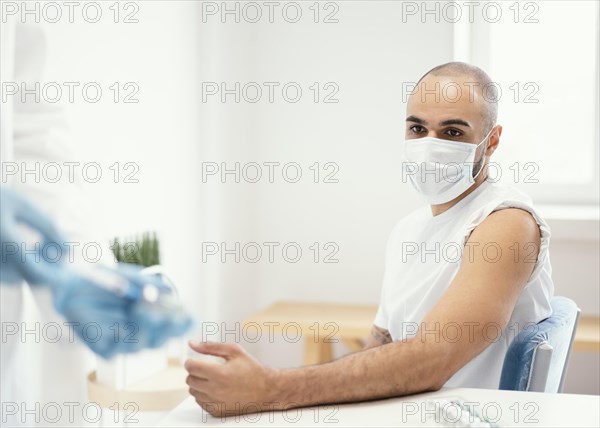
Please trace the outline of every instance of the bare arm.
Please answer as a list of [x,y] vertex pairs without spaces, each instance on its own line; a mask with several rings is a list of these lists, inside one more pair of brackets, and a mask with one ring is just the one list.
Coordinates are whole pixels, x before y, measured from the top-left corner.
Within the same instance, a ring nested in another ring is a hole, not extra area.
[[391,336],[388,330],[382,328],[375,325],[373,325],[370,335],[366,340],[363,350],[365,350],[393,342]]
[[[534,264],[526,260],[525,251],[513,252],[510,247],[516,244],[521,248],[532,242],[539,248],[540,238],[539,229],[530,214],[518,209],[506,209],[492,214],[474,230],[469,239],[474,250],[469,254],[465,253],[458,273],[443,296],[424,319],[415,338],[404,341],[398,341],[367,349],[321,365],[279,370],[266,369],[237,345],[209,343],[192,346],[199,352],[222,356],[227,361],[222,366],[191,360],[185,363],[189,372],[188,385],[197,402],[213,415],[235,414],[247,402],[264,403],[260,410],[357,401],[403,395],[438,389],[457,371],[491,344],[489,334],[483,330],[492,322],[502,329],[507,325],[517,299],[532,272]],[[457,341],[440,340],[440,333],[449,323],[460,326],[461,334]],[[502,256],[493,262],[486,258],[481,249],[490,242],[500,248]]]

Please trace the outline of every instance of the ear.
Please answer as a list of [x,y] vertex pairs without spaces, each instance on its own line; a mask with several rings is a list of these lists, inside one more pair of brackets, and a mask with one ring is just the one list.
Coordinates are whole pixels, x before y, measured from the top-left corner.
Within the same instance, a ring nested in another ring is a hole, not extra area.
[[489,139],[488,145],[486,151],[486,156],[489,158],[498,147],[500,142],[500,139],[502,132],[503,129],[501,125],[496,125],[492,130]]

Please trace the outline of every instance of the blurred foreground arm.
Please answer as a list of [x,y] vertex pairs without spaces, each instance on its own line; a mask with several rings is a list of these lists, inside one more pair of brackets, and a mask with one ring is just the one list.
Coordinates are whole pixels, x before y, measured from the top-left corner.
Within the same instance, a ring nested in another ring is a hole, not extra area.
[[140,268],[134,265],[120,264],[113,268],[99,266],[80,271],[76,270],[63,260],[68,252],[63,238],[52,222],[27,200],[6,186],[0,186],[0,241],[2,257],[1,262],[0,277],[2,284],[15,285],[25,281],[34,286],[49,286],[52,291],[55,309],[68,320],[75,332],[93,351],[103,357],[108,358],[118,353],[131,353],[142,349],[159,347],[172,337],[179,336],[186,332],[192,324],[192,320],[177,301],[171,289],[158,275],[143,275]]

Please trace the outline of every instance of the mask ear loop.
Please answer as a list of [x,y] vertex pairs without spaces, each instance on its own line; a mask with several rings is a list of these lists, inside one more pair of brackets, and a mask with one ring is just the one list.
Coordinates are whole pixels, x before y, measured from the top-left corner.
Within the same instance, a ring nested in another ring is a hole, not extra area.
[[489,142],[489,138],[494,128],[494,126],[493,126],[484,138],[477,146],[478,147],[485,142],[486,143],[485,148],[482,152],[481,158],[480,159],[477,163],[478,167],[477,169],[477,173],[475,172],[476,168],[473,169],[472,177],[474,181],[476,179],[483,168],[483,161],[487,147],[487,143]]

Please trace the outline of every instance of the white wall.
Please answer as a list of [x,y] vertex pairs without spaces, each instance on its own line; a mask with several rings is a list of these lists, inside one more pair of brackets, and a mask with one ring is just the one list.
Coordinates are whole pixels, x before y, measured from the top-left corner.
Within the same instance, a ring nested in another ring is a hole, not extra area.
[[[103,238],[156,228],[162,237],[165,263],[180,285],[187,304],[202,320],[235,322],[279,299],[377,304],[381,283],[385,242],[394,222],[421,203],[408,187],[401,183],[399,143],[403,133],[402,81],[413,81],[430,67],[453,59],[453,33],[450,24],[400,23],[400,5],[383,1],[367,8],[363,2],[339,2],[338,24],[314,24],[309,18],[292,25],[278,18],[274,24],[220,23],[218,18],[202,24],[200,2],[177,2],[165,7],[164,2],[141,2],[140,24],[73,24],[49,26],[48,80],[99,81],[106,87],[116,81],[138,83],[140,104],[82,103],[67,106],[73,136],[85,158],[97,161],[106,167],[116,162],[137,161],[139,184],[86,184],[88,198],[93,202],[93,222]],[[591,304],[598,291],[598,243],[556,242],[552,254],[559,293],[576,297],[587,313],[599,313],[598,306]],[[275,183],[238,183],[201,180],[202,162],[237,162],[298,162],[305,176],[296,184],[287,183],[278,173]],[[284,102],[279,91],[274,103],[219,102],[217,96],[202,104],[201,82],[298,82],[305,93],[297,104]],[[297,264],[284,262],[277,251],[275,263],[268,263],[265,253],[259,263],[221,263],[216,256],[202,264],[200,243],[213,241],[231,246],[236,242],[299,242],[305,254]],[[264,362],[276,366],[300,364],[302,344],[277,343],[275,347],[264,344],[247,347]],[[313,103],[308,87],[314,82],[334,82],[339,85],[338,104]],[[314,242],[335,242],[339,247],[338,264],[313,263],[309,247]],[[338,183],[313,183],[309,165],[334,161],[339,166]],[[598,384],[578,374],[576,383],[567,383],[569,391],[598,392]],[[596,364],[588,359],[585,371]]]
[[[90,237],[104,243],[116,236],[128,236],[148,230],[157,230],[162,241],[163,260],[178,283],[182,284],[184,296],[201,296],[201,266],[197,261],[195,244],[203,224],[202,189],[197,186],[202,147],[199,142],[200,126],[197,97],[199,61],[203,56],[193,4],[180,3],[177,7],[166,7],[160,2],[142,2],[135,16],[139,23],[114,23],[108,3],[103,5],[103,19],[93,25],[80,18],[73,23],[63,20],[58,24],[46,24],[48,51],[46,69],[46,82],[78,82],[82,86],[89,82],[97,83],[104,92],[98,103],[85,102],[78,91],[74,103],[62,102],[69,120],[72,141],[78,152],[78,160],[83,164],[94,161],[101,165],[103,176],[99,182],[92,183],[79,176],[89,210]],[[120,83],[122,97],[131,92],[122,86],[127,82],[134,82],[140,89],[134,96],[140,103],[114,102],[110,87],[115,81]],[[135,170],[125,167],[125,162],[134,162],[138,169],[131,177],[138,183],[126,183],[125,176]],[[117,184],[110,166],[120,162],[120,174]],[[120,20],[124,18],[131,10],[122,10]]]
[[[221,294],[222,317],[228,321],[240,321],[253,312],[277,300],[301,300],[376,304],[379,298],[385,242],[394,223],[403,215],[417,206],[418,200],[407,187],[401,185],[399,147],[403,132],[402,81],[413,81],[425,70],[452,57],[452,28],[448,25],[400,24],[400,6],[386,2],[367,9],[361,3],[346,2],[341,5],[338,24],[315,24],[306,20],[293,25],[283,22],[261,25],[210,22],[200,30],[215,37],[214,49],[218,52],[217,65],[206,76],[206,81],[251,82],[297,82],[306,93],[297,104],[284,102],[279,95],[274,103],[239,104],[210,101],[202,108],[219,110],[221,121],[215,125],[218,141],[214,161],[267,162],[296,162],[302,166],[303,178],[299,183],[287,183],[278,175],[275,182],[212,184],[222,204],[221,228],[211,230],[209,241],[246,242],[298,242],[303,250],[303,258],[296,264],[284,262],[279,252],[275,263],[268,263],[265,257],[256,264],[215,262],[208,265],[221,272],[217,286]],[[275,350],[268,343],[258,349],[249,346],[264,362],[281,366],[300,363],[302,346],[285,343]],[[337,104],[314,103],[307,88],[314,82],[335,82],[339,87]],[[315,243],[335,242],[339,247],[338,264],[315,263],[308,247]],[[334,162],[339,166],[338,183],[313,183],[310,167],[314,163]],[[418,39],[418,47],[406,41]]]
[[[551,242],[551,257],[553,269],[553,278],[555,285],[555,295],[561,295],[566,296],[574,300],[580,308],[583,316],[600,314],[600,272],[597,264],[600,259],[600,251],[598,237],[598,220],[577,221],[561,219],[558,214],[554,218],[550,218],[549,223],[555,237]],[[566,392],[592,394],[600,395],[600,354],[592,352],[574,352],[571,357],[568,368],[567,376],[564,388]],[[575,240],[569,236],[579,236]]]

